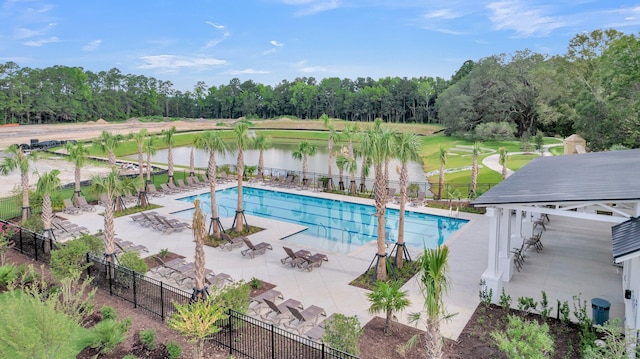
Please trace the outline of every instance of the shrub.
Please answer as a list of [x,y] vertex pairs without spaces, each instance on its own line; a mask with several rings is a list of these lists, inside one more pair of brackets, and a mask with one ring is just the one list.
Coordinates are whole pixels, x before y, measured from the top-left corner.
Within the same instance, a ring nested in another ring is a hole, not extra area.
[[515,124],[507,122],[490,122],[486,123],[481,123],[475,127],[475,136],[479,141],[492,140],[501,140],[512,139],[516,132],[516,128]]
[[[585,348],[582,356],[586,359],[597,359],[601,358],[614,359],[624,359],[629,357],[626,352],[627,350],[627,344],[623,327],[620,322],[620,318],[615,318],[614,320],[608,321],[603,325],[596,325],[596,330],[601,334],[602,344]],[[637,332],[630,329],[630,332],[625,334],[628,338],[636,338]]]
[[169,252],[168,248],[164,248],[159,251],[159,256],[164,259],[165,258],[168,256]]
[[100,311],[101,312],[102,320],[113,320],[117,319],[117,314],[116,310],[112,307],[111,306],[103,305]]
[[225,285],[223,288],[212,294],[216,301],[225,311],[228,309],[232,309],[241,313],[246,313],[249,307],[250,299],[250,286],[241,280],[230,284]]
[[6,264],[8,265],[4,265],[0,266],[0,286],[6,286],[11,283],[15,281],[18,277],[18,270],[16,266],[12,264]]
[[536,309],[538,304],[532,297],[519,297],[518,300],[518,309],[522,311],[533,313]]
[[582,352],[584,353],[594,346],[596,335],[594,331],[592,319],[588,317],[587,310],[587,305],[586,300],[584,301],[581,300],[581,293],[573,297],[573,304],[574,308],[573,315],[578,319],[578,324],[581,328],[580,337],[580,344]]
[[135,356],[136,355],[128,354],[124,356],[123,359],[139,359]]
[[540,302],[541,309],[540,310],[540,314],[542,318],[543,321],[546,321],[553,309],[553,307],[549,307],[548,302],[547,295],[545,291],[542,291],[542,298]]
[[479,296],[481,303],[487,305],[491,304],[493,294],[492,289],[487,289],[486,281],[483,279],[481,279],[479,284],[480,286]]
[[179,358],[182,353],[182,348],[175,341],[171,340],[166,344],[165,345],[166,348],[168,353],[169,359],[175,359]]
[[358,343],[363,331],[357,316],[348,317],[340,313],[336,313],[333,319],[326,323],[325,331],[321,339],[321,341],[331,347],[353,355],[359,355],[359,350]]
[[134,251],[126,252],[118,257],[119,265],[125,267],[139,273],[143,274],[150,270],[149,269],[145,261],[141,258],[139,253]]
[[500,306],[508,310],[510,309],[512,299],[511,296],[506,294],[504,287],[502,288],[502,292],[500,296],[499,303]]
[[157,344],[155,336],[155,330],[153,329],[150,329],[146,330],[142,330],[139,332],[140,340],[144,347],[150,350],[154,350],[156,348]]
[[44,228],[44,224],[40,215],[31,215],[26,221],[21,224],[21,227],[27,229],[32,232],[35,233],[42,233],[42,232]]
[[100,353],[105,354],[111,353],[125,338],[132,321],[130,317],[120,321],[118,321],[111,319],[102,321],[95,325],[93,329],[94,339],[92,345],[93,348],[100,348]]
[[250,284],[249,282],[251,288],[255,289],[259,289],[261,286],[261,282],[258,278],[254,277],[252,279],[251,277]]
[[510,358],[526,359],[545,358],[550,356],[554,351],[554,343],[552,338],[549,333],[549,326],[545,323],[541,325],[535,322],[524,320],[517,316],[509,316],[507,327],[504,333],[497,331],[492,332],[491,336],[496,342],[500,350]]
[[560,318],[559,318],[563,324],[568,325],[570,322],[570,310],[569,306],[568,301],[563,301],[562,304],[559,300],[558,303],[558,309],[560,314]]
[[86,254],[90,249],[87,243],[80,239],[75,239],[65,243],[65,244],[58,249],[51,252],[50,268],[53,275],[59,279],[76,276],[89,266],[86,260]]

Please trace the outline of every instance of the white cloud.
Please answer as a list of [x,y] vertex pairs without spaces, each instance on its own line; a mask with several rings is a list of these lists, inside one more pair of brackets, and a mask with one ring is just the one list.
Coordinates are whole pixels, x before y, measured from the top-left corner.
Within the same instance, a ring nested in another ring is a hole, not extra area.
[[38,40],[32,40],[24,42],[23,44],[27,46],[35,47],[39,47],[49,43],[57,43],[61,41],[58,37],[49,37],[51,38],[47,38]]
[[101,45],[102,41],[102,40],[97,39],[99,40],[94,40],[83,46],[82,49],[85,51],[93,51],[95,50]]
[[54,23],[49,23],[46,27],[39,29],[31,29],[23,27],[15,30],[14,34],[14,38],[19,40],[20,39],[24,39],[32,37],[42,36],[45,34],[58,24]]
[[225,26],[223,25],[219,25],[209,21],[205,21],[205,23],[217,29],[221,29],[220,30],[225,28]]
[[244,75],[248,74],[250,75],[257,74],[269,74],[270,72],[271,71],[262,70],[258,70],[251,68],[246,68],[248,69],[238,70],[230,70],[225,72],[226,74],[235,75]]
[[270,42],[273,46],[280,47],[284,46],[284,44],[279,42],[275,40],[271,40]]
[[323,12],[333,10],[341,6],[338,0],[281,0],[285,4],[300,7],[300,9],[294,13],[298,16],[303,16],[312,15]]
[[462,15],[450,9],[441,9],[437,10],[431,11],[425,14],[424,15],[425,18],[430,19],[455,19],[461,17]]
[[491,2],[486,7],[492,12],[489,17],[497,30],[511,30],[515,31],[517,37],[546,36],[554,30],[563,27],[567,25],[561,18],[545,15],[542,9],[535,8],[530,4],[526,4],[522,1],[518,0],[504,0],[506,1]]
[[138,67],[141,69],[157,69],[167,71],[174,71],[183,68],[192,68],[199,69],[226,65],[227,61],[209,57],[195,57],[171,55],[152,55],[150,56],[144,56],[140,59],[146,62]]

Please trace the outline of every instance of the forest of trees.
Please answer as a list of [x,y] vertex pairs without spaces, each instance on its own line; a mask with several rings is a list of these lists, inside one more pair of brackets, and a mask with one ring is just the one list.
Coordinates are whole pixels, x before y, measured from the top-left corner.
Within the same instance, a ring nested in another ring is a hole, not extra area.
[[102,118],[108,121],[123,120],[133,117],[157,116],[189,118],[222,118],[295,116],[302,119],[315,119],[324,114],[350,121],[371,121],[380,117],[386,122],[409,123],[436,123],[444,125],[449,133],[469,133],[481,128],[485,131],[500,128],[517,136],[532,135],[541,130],[549,135],[567,136],[575,132],[587,139],[590,150],[606,149],[614,145],[640,147],[640,45],[638,37],[613,30],[595,30],[589,33],[578,34],[570,41],[566,55],[551,57],[525,50],[508,55],[494,55],[477,61],[467,60],[449,80],[438,77],[403,78],[393,77],[378,79],[298,78],[293,81],[283,80],[274,87],[235,78],[225,85],[209,86],[203,81],[198,82],[192,91],[176,91],[171,82],[139,75],[123,74],[116,68],[96,73],[78,67],[56,66],[40,69],[24,68],[11,61],[0,65],[0,108],[2,112],[0,123],[30,124],[60,122],[82,122]]

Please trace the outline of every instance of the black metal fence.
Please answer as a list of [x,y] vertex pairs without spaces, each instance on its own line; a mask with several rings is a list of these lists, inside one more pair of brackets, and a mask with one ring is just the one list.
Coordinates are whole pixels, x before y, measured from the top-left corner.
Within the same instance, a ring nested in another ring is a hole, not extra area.
[[[222,330],[209,339],[229,350],[229,354],[258,359],[267,358],[324,358],[328,359],[341,358],[349,359],[358,357],[332,348],[326,345],[292,333],[273,325],[229,309],[228,317],[219,324]],[[148,277],[124,267],[109,262],[100,257],[87,253],[87,275],[94,277],[93,283],[110,294],[133,304],[133,308],[140,308],[164,321],[175,312],[174,303],[185,304],[191,300],[191,293]],[[56,249],[55,241],[6,221],[0,220],[3,228],[10,228],[14,233],[11,239],[16,250],[41,262],[50,263],[51,251],[47,248]]]
[[229,354],[258,359],[269,359],[273,358],[288,359],[307,358],[311,359],[318,358],[334,359],[340,358],[349,359],[358,357],[332,348],[326,345],[292,333],[273,325],[229,309],[227,318],[219,326],[223,329],[209,339],[230,350]]
[[9,240],[13,243],[13,248],[26,255],[34,259],[48,264],[50,261],[50,249],[56,249],[56,243],[52,238],[47,238],[42,235],[21,227],[13,223],[0,219],[0,224],[5,231],[9,230],[14,234]]
[[173,303],[184,304],[188,303],[192,294],[181,289],[167,285],[163,282],[148,277],[129,269],[107,261],[103,259],[88,253],[87,256],[87,261],[90,265],[87,270],[87,274],[94,277],[94,284],[99,287],[109,292],[110,295],[120,298],[133,304],[134,308],[141,308],[156,316],[163,320],[172,315],[175,310]]

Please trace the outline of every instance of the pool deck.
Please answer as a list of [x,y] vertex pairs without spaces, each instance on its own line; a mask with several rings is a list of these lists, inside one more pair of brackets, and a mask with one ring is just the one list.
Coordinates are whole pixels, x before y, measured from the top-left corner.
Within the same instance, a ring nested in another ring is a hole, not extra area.
[[[301,226],[247,215],[247,223],[266,229],[249,237],[253,243],[268,242],[274,249],[252,259],[241,256],[239,248],[229,252],[205,246],[206,269],[230,274],[235,280],[243,279],[247,281],[254,277],[276,285],[286,298],[298,299],[306,306],[315,305],[325,308],[327,314],[340,313],[351,316],[357,315],[363,326],[373,317],[367,310],[370,304],[367,298],[368,291],[348,284],[368,268],[377,251],[375,242],[364,245],[347,254],[318,250],[328,255],[329,261],[309,272],[282,265],[280,261],[286,255],[282,247],[287,246],[294,250],[307,249],[315,253],[314,248],[282,239],[301,230]],[[576,225],[565,219],[553,217],[543,237],[544,250],[539,253],[529,251],[523,271],[515,274],[511,282],[505,284],[506,291],[513,298],[512,307],[517,307],[518,296],[531,296],[539,301],[541,290],[545,290],[554,309],[556,298],[571,301],[571,296],[580,293],[586,301],[593,297],[605,298],[612,302],[611,317],[622,317],[623,310],[620,270],[611,265],[610,228],[581,223],[578,239],[573,236]],[[459,218],[470,220],[445,242],[450,247],[449,262],[450,289],[445,299],[448,313],[457,313],[451,320],[443,323],[442,332],[447,338],[457,339],[479,303],[479,281],[487,265],[489,217],[459,212]],[[156,254],[164,248],[184,256],[191,262],[195,256],[192,232],[188,230],[168,234],[138,225],[128,216],[115,219],[116,237],[146,246],[150,250],[141,256]],[[180,194],[150,199],[151,203],[164,206],[155,210],[160,214],[175,218],[172,213],[191,208],[191,204],[175,199],[206,192],[202,189]],[[404,312],[396,314],[399,322],[407,323],[407,313],[422,311],[423,299],[415,277],[402,287],[409,292],[411,304]],[[93,233],[104,227],[99,207],[97,212],[90,212],[79,215],[60,215],[79,225],[85,226]],[[276,188],[274,190],[373,205],[373,199],[350,197],[306,190]],[[422,207],[407,206],[408,210],[438,215],[449,215],[449,211]],[[229,228],[234,220],[230,218],[220,218],[224,228]],[[412,257],[417,258],[422,250],[410,249]],[[244,184],[248,187],[271,188],[263,185]],[[232,187],[236,184],[217,185],[217,189]],[[388,204],[388,208],[398,208],[398,205]],[[579,254],[584,250],[589,251],[584,255]]]

